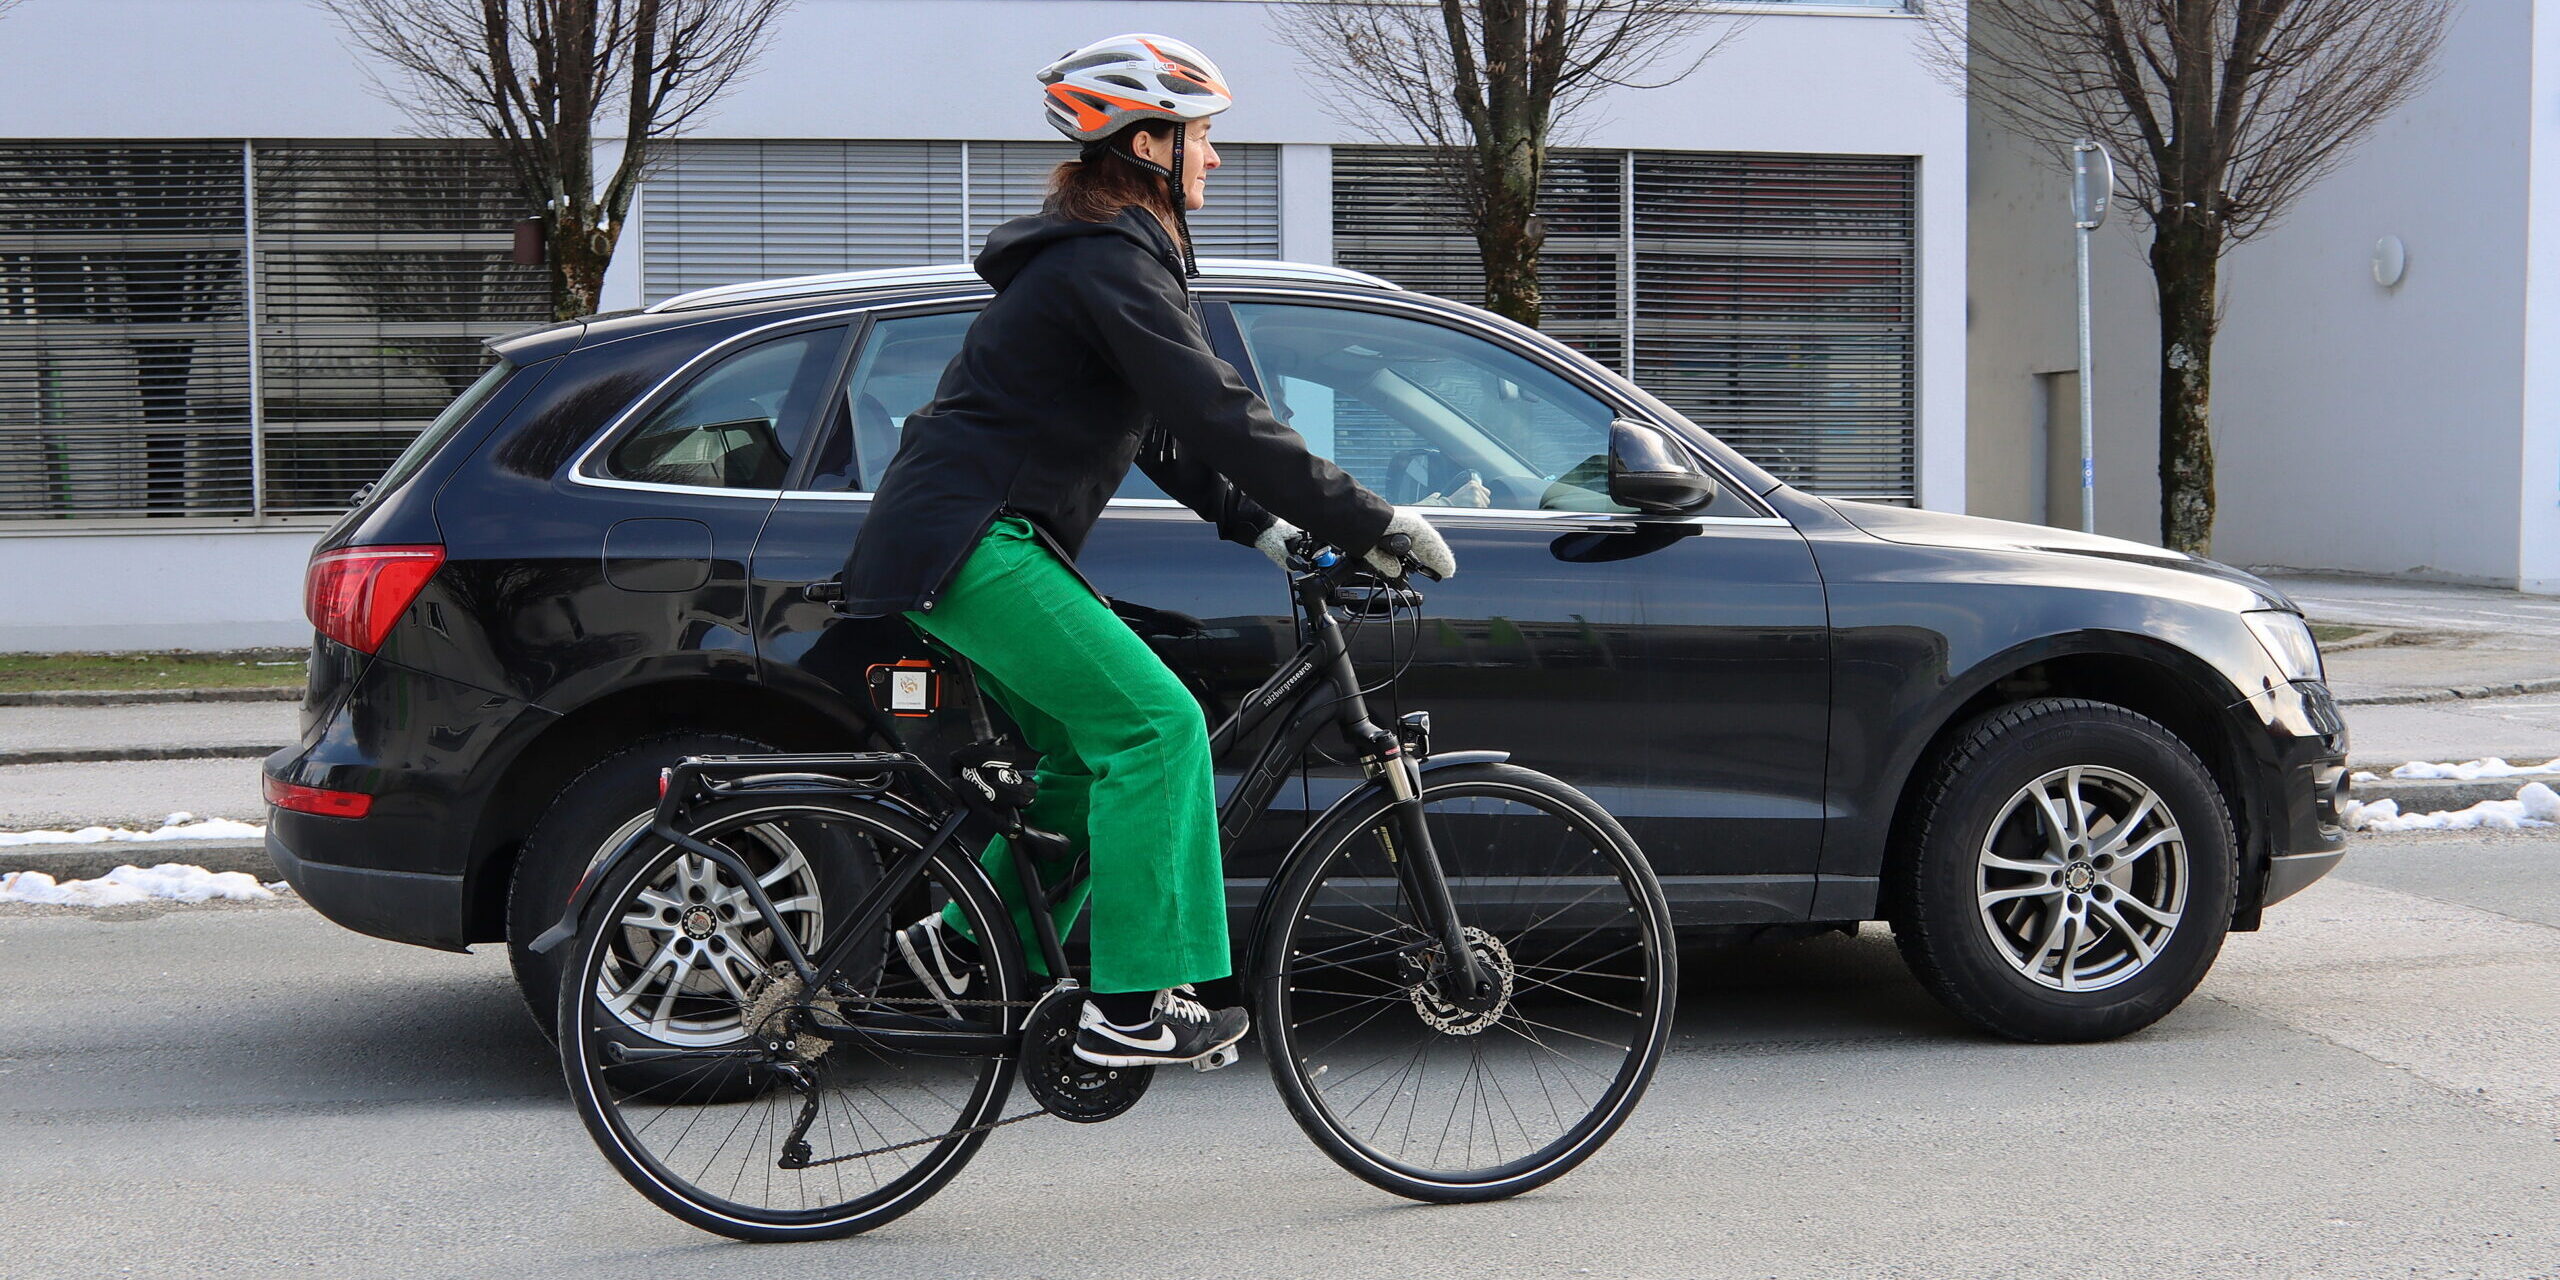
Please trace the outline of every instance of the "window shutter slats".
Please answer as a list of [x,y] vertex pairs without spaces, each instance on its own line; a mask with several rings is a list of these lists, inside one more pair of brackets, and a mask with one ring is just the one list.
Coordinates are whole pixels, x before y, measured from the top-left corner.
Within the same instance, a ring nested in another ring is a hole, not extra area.
[[[644,295],[652,301],[715,285],[827,272],[957,262],[973,254],[994,226],[1040,208],[1053,167],[1077,153],[1065,142],[705,142],[675,143],[643,193]],[[1277,147],[1242,143],[1223,145],[1208,207],[1189,219],[1204,256],[1277,257],[1279,241]]]
[[[1784,479],[1832,495],[1907,502],[1915,498],[1915,170],[1909,158],[1566,150],[1555,153],[1541,187],[1540,214],[1548,233],[1540,258],[1545,330],[1631,377]],[[1481,305],[1484,287],[1475,243],[1452,219],[1424,154],[1409,148],[1345,147],[1334,149],[1336,260],[1419,290]]]

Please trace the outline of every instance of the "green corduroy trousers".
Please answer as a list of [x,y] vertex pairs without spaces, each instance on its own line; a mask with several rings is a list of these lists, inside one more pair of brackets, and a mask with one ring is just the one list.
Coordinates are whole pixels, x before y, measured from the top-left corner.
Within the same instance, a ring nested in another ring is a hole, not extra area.
[[[983,694],[1003,709],[1041,758],[1028,825],[1060,834],[1089,857],[1089,878],[1055,907],[1053,917],[1062,936],[1090,900],[1090,991],[1145,991],[1225,977],[1231,970],[1213,774],[1204,716],[1196,700],[1148,646],[1051,551],[1024,518],[1006,515],[990,526],[929,612],[910,610],[901,615],[936,644],[968,660]],[[1006,839],[996,838],[981,859],[1006,899],[1035,969],[1044,968]],[[1052,881],[1070,868],[1041,867]],[[955,909],[945,919],[961,926]]]

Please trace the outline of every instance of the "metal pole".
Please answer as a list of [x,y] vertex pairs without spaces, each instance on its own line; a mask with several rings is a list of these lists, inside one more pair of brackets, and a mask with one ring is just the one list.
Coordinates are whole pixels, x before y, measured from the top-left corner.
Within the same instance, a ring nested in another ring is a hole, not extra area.
[[2112,157],[2097,142],[2083,138],[2073,145],[2072,207],[2075,224],[2080,458],[2081,530],[2094,533],[2094,387],[2092,377],[2092,322],[2090,254],[2091,234],[2105,219],[2113,187]]
[[959,141],[960,192],[960,211],[959,260],[966,264],[972,257],[970,246],[972,212],[971,169],[972,160],[971,147],[968,139]]
[[1632,380],[1636,377],[1636,333],[1637,277],[1634,204],[1636,197],[1633,151],[1622,152],[1622,210],[1621,223],[1623,342],[1620,373]]
[[2081,527],[2084,532],[2094,532],[2094,455],[2092,359],[2092,321],[2090,263],[2090,226],[2081,222],[2076,230],[2078,374],[2080,466]]
[[247,339],[248,381],[248,407],[251,483],[251,514],[253,521],[263,521],[266,511],[265,445],[263,435],[262,375],[259,332],[254,141],[244,139],[242,146],[242,172],[244,188],[244,297]]

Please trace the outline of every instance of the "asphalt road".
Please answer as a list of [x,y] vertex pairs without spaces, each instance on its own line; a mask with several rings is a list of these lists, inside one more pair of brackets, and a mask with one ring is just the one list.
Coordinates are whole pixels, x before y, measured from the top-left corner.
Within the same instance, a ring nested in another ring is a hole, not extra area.
[[0,1274],[12,1277],[128,1275],[965,1276],[2326,1277],[2560,1277],[2560,895],[2551,888],[2560,839],[2546,831],[2364,839],[2345,871],[2274,912],[2264,933],[2235,937],[2200,995],[2151,1031],[2111,1045],[2029,1048],[1972,1036],[1922,997],[1879,932],[1744,949],[1692,967],[1676,1049],[1635,1121],[1593,1162],[1554,1186],[1503,1205],[1445,1208],[1404,1205],[1342,1175],[1295,1131],[1256,1060],[1219,1075],[1168,1074],[1133,1115],[1095,1128],[1042,1120],[1002,1131],[939,1200],[872,1237],[817,1246],[743,1247],[693,1233],[629,1193],[589,1148],[495,950],[461,957],[378,943],[338,930],[296,904],[75,913],[0,910]]

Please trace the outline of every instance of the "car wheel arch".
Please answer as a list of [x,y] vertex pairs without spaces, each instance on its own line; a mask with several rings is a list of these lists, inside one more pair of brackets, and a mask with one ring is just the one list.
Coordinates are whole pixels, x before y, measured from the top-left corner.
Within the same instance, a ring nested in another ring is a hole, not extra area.
[[488,762],[487,799],[476,818],[465,877],[466,917],[472,943],[503,940],[508,887],[523,840],[560,789],[590,766],[639,738],[685,732],[739,735],[797,751],[890,749],[856,718],[790,697],[761,684],[681,677],[620,687],[563,712],[501,758]]
[[[2262,859],[2264,823],[2255,789],[2245,784],[2244,764],[2252,755],[2227,710],[2244,696],[2207,662],[2158,638],[2123,632],[2090,631],[2044,637],[2013,647],[1979,663],[1947,687],[1904,741],[1914,743],[1896,763],[1896,790],[1884,858],[1889,859],[1908,846],[1904,837],[1932,764],[1979,715],[1995,708],[2042,697],[2080,698],[2122,707],[2160,723],[2198,755],[2222,791],[2235,828],[2236,848],[2244,860]],[[2250,882],[2244,862],[2243,884]]]

